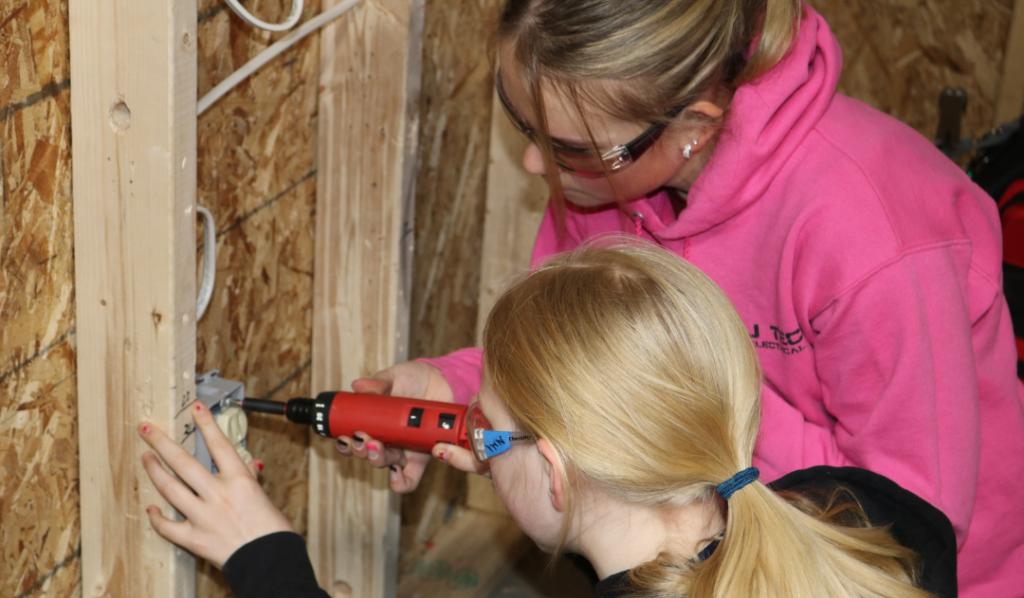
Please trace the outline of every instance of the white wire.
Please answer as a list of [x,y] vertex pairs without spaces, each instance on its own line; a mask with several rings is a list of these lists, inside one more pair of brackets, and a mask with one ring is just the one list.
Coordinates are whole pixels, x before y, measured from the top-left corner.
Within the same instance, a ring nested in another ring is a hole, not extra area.
[[319,15],[307,21],[259,54],[225,79],[201,98],[198,103],[197,114],[201,114],[235,86],[265,64],[290,47],[310,33],[320,28],[349,10],[359,4],[363,0],[348,0],[325,10]]
[[286,20],[278,24],[273,24],[265,22],[255,17],[249,12],[236,0],[225,0],[229,7],[244,21],[250,25],[258,28],[274,32],[286,31],[295,26],[301,15],[303,7],[303,0],[292,0],[292,4],[291,11]]
[[214,219],[210,211],[203,207],[197,207],[197,211],[203,218],[204,235],[203,276],[197,298],[197,310],[196,321],[200,321],[211,301],[216,277],[216,235]]

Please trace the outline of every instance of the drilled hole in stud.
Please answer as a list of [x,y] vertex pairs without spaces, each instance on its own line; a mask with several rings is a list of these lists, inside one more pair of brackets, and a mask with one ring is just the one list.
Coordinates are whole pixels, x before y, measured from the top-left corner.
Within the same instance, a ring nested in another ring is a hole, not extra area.
[[124,102],[119,102],[112,107],[110,114],[111,122],[117,129],[124,130],[129,129],[131,118],[131,114],[129,109]]

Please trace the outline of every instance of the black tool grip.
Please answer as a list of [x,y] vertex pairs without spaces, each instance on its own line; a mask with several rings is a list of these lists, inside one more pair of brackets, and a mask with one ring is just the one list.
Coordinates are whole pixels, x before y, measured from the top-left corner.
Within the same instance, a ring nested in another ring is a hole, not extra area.
[[246,398],[241,402],[242,409],[248,412],[252,412],[265,413],[277,415],[285,415],[286,409],[286,403],[277,401]]

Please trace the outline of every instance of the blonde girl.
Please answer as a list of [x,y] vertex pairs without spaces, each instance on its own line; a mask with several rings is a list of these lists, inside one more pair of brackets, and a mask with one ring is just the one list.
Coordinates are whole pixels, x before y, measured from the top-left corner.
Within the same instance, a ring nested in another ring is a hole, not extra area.
[[[807,513],[807,500],[786,499],[759,482],[751,461],[759,426],[761,374],[748,332],[723,292],[697,269],[667,251],[633,242],[605,247],[591,245],[552,260],[505,293],[495,305],[484,332],[485,374],[479,402],[491,424],[536,435],[538,446],[492,460],[491,473],[500,496],[521,525],[547,549],[569,548],[588,557],[603,580],[597,595],[646,596],[924,597],[928,593],[915,588],[913,552],[899,546],[882,528],[841,527]],[[943,520],[936,510],[915,497],[920,510]],[[942,520],[948,546],[954,545],[950,524]],[[721,538],[705,560],[698,557],[717,538]],[[833,480],[826,499],[840,490]],[[826,480],[830,474],[821,470],[813,475]],[[878,487],[890,488],[888,480],[878,479]],[[863,490],[868,501],[875,490]]]
[[[486,459],[498,493],[519,525],[546,551],[572,550],[589,558],[602,580],[594,592],[599,598],[648,597],[926,598],[922,583],[946,596],[955,596],[955,542],[951,525],[935,508],[884,478],[863,470],[821,468],[787,477],[781,485],[816,489],[817,494],[778,493],[760,482],[751,462],[760,418],[760,369],[746,328],[721,290],[697,269],[662,249],[634,243],[584,247],[550,262],[502,294],[490,317],[485,331],[486,370],[477,408],[493,430],[512,432],[513,448]],[[160,491],[190,519],[175,524],[150,511],[155,530],[201,555],[214,554],[239,598],[254,596],[319,596],[298,537],[284,529],[259,529],[254,537],[238,545],[248,528],[233,521],[277,522],[280,513],[259,514],[266,497],[252,496],[253,479],[201,408],[196,414],[203,434],[214,433],[211,450],[228,462],[220,479],[214,479],[157,430],[142,429],[143,436],[200,494],[194,497],[147,455],[146,464]],[[917,542],[925,560],[895,541],[885,527],[871,527],[862,506],[900,535]],[[210,538],[225,538],[220,546],[209,546]],[[846,492],[836,481],[852,482]]]

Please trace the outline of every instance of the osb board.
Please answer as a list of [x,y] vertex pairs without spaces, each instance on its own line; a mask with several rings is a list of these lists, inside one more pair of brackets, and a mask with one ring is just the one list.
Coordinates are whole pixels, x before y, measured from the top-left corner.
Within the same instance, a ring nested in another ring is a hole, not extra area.
[[79,510],[74,336],[73,241],[70,187],[70,124],[67,5],[59,0],[0,0],[0,196],[3,205],[0,214],[0,595],[21,598],[42,595],[61,597],[79,594]]
[[[198,127],[198,203],[213,212],[217,231],[217,281],[210,307],[198,326],[198,370],[220,369],[223,377],[246,383],[246,395],[280,400],[310,394],[311,327],[314,213],[316,180],[316,107],[319,37],[314,33],[255,73],[200,116]],[[301,533],[305,534],[307,517],[308,430],[272,416],[249,416],[249,452],[266,463],[260,481],[274,503],[281,508]],[[199,92],[200,96],[283,35],[254,30],[229,11],[222,0],[201,0],[199,7]],[[231,595],[219,571],[201,562],[197,578],[197,597],[210,598]],[[290,0],[263,0],[244,4],[260,18],[270,22],[281,21],[290,9]],[[320,12],[319,0],[306,1],[302,21]]]
[[1007,38],[1006,47],[998,96],[995,105],[995,124],[1011,121],[1024,114],[1024,0],[1014,0],[1013,16]]
[[[410,322],[410,357],[441,355],[474,343],[479,292],[483,218],[485,204],[493,76],[486,50],[487,39],[497,2],[493,0],[430,0],[425,4],[419,149],[416,188],[415,262]],[[403,572],[418,561],[428,541],[443,524],[455,504],[466,501],[466,475],[449,467],[429,467],[417,491],[403,497],[400,568]]]
[[962,136],[979,136],[991,128],[995,101],[998,93],[1012,8],[1012,0],[810,0],[810,4],[825,17],[838,38],[844,54],[844,67],[839,90],[892,115],[913,127],[930,139],[934,138],[938,122],[938,98],[944,87],[961,87],[967,91],[969,99],[962,130]]
[[0,381],[0,595],[28,597],[40,593],[45,585],[47,596],[73,596],[79,584],[79,575],[53,574],[58,567],[77,571],[80,539],[75,366],[73,338],[66,338],[54,347],[35,358]]

